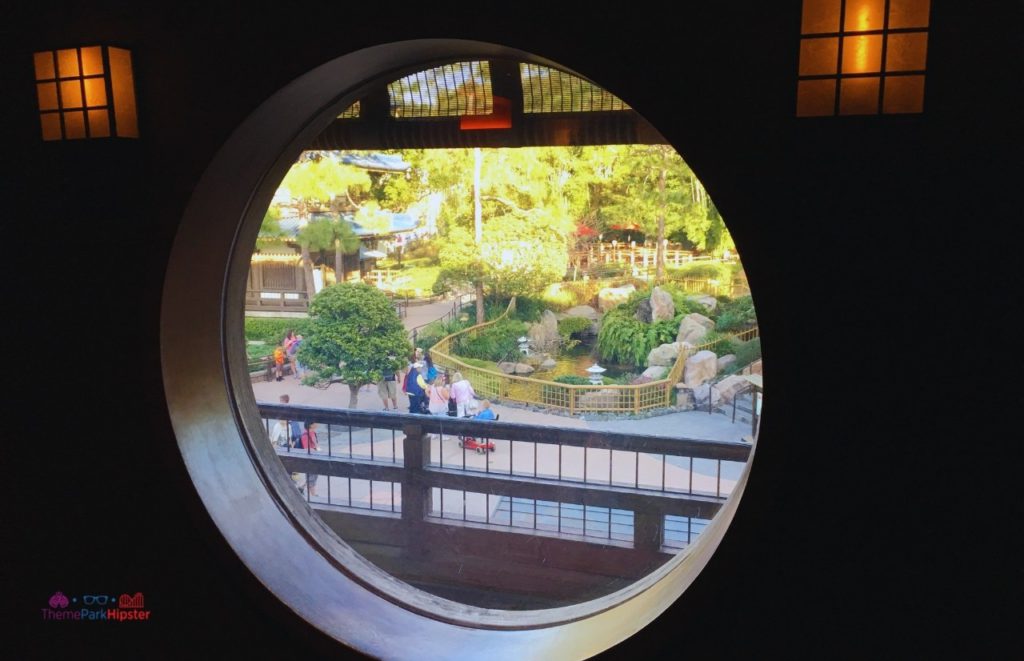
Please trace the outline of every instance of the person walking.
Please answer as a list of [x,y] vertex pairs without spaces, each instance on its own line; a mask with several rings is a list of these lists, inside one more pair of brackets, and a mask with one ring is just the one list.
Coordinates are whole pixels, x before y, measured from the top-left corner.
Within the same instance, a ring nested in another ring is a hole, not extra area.
[[284,349],[283,344],[276,346],[273,352],[273,361],[275,373],[275,380],[279,382],[283,380],[283,368],[286,357],[286,350]]
[[[384,405],[384,411],[392,410],[398,411],[397,397],[398,383],[400,376],[397,370],[393,367],[384,371],[380,382],[378,382],[378,393]],[[395,361],[394,356],[389,356],[389,361]],[[391,407],[387,406],[389,401],[391,402]]]
[[405,380],[405,391],[409,398],[409,412],[415,414],[424,413],[428,385],[420,371],[423,367],[423,364],[419,362],[414,362],[410,368]]
[[464,378],[460,372],[455,372],[452,378],[452,383],[450,387],[450,395],[454,400],[456,404],[457,417],[465,417],[469,415],[477,397],[470,382]]
[[[305,430],[300,437],[300,444],[301,448],[311,452],[320,450],[317,440],[316,429],[317,423],[312,421],[307,421]],[[316,489],[318,474],[307,474],[306,479],[306,487],[309,497],[317,497]]]
[[437,375],[433,383],[428,386],[428,410],[433,415],[447,415],[448,411],[449,390],[446,385],[444,375]]

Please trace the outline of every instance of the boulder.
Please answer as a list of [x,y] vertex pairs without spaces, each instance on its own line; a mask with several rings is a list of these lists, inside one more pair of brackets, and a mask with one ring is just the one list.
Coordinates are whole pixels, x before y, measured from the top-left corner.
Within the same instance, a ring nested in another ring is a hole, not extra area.
[[714,321],[705,316],[698,313],[691,313],[682,318],[676,340],[678,342],[688,342],[693,345],[698,345],[700,341],[710,330],[714,329]]
[[641,375],[629,381],[631,385],[640,385],[644,384],[649,383],[655,380],[650,377],[643,375]]
[[540,321],[531,325],[527,331],[527,335],[531,341],[531,345],[535,351],[545,352],[554,349],[560,341],[560,336],[558,332],[558,322],[554,313],[549,310],[545,310],[541,317]]
[[717,357],[714,352],[707,350],[702,350],[691,356],[685,362],[682,381],[692,388],[696,387],[715,377],[717,373]]
[[588,319],[595,322],[601,318],[601,314],[597,310],[590,306],[586,305],[581,305],[570,308],[563,313],[565,317],[580,317]]
[[527,375],[532,373],[535,371],[533,367],[527,364],[523,363],[515,363],[513,370],[514,374],[521,375]]
[[551,358],[545,358],[540,364],[540,369],[545,369],[545,370],[554,368],[557,364],[555,360]]
[[676,312],[674,302],[671,295],[659,287],[655,287],[652,291],[650,299],[651,315],[653,321],[669,320],[674,318]]
[[506,374],[513,374],[515,371],[516,363],[510,362],[498,362],[497,366],[499,370]]
[[749,366],[748,373],[752,374],[762,375],[762,359],[757,359],[756,361],[752,362]]
[[669,367],[662,365],[654,365],[647,368],[641,375],[642,377],[646,377],[650,380],[658,380],[664,378],[668,372]]
[[679,383],[675,385],[676,393],[676,407],[683,411],[688,411],[696,409],[696,402],[693,389],[688,387],[683,383]]
[[717,368],[720,373],[736,363],[736,356],[733,354],[726,354],[718,357],[717,362]]
[[577,400],[577,408],[614,408],[618,407],[620,394],[618,390],[612,389],[602,389],[599,390],[587,392],[579,396]]
[[676,342],[677,343],[663,344],[651,350],[647,358],[647,366],[670,366],[674,364],[678,356],[681,349],[680,343]]
[[706,308],[709,312],[713,312],[717,308],[718,300],[709,295],[688,295],[687,299],[696,302]]
[[695,402],[695,407],[699,410],[707,410],[709,406],[708,398],[711,398],[710,406],[713,410],[722,404],[722,397],[717,387],[713,388],[707,383],[706,383],[693,388],[693,394]]
[[611,309],[626,301],[636,290],[632,283],[621,287],[612,288],[610,287],[601,289],[598,293],[598,306],[601,312],[606,312]]
[[650,300],[646,299],[637,304],[637,311],[634,315],[637,319],[637,321],[641,321],[645,323],[650,323],[651,319]]
[[732,375],[715,384],[715,388],[720,394],[724,404],[731,404],[733,400],[740,391],[750,387],[750,382],[738,375]]

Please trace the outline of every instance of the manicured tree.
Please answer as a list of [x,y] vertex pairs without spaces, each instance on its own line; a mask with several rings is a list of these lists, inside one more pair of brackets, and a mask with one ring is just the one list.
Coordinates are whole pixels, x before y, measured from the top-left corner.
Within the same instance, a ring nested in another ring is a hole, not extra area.
[[379,381],[384,372],[402,367],[404,358],[412,351],[406,331],[396,311],[386,296],[374,287],[362,283],[354,284],[342,283],[326,287],[312,299],[309,312],[311,321],[310,333],[300,345],[298,360],[315,372],[320,379],[339,377],[348,385],[350,392],[349,408],[357,407],[358,391],[362,386]]

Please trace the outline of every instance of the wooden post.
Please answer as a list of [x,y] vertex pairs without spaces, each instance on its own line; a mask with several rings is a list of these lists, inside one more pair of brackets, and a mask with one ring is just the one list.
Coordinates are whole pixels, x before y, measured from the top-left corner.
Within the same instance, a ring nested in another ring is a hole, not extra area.
[[640,409],[640,403],[641,399],[640,395],[641,389],[639,386],[634,388],[634,413],[639,415]]
[[569,411],[570,415],[574,415],[575,411],[575,396],[576,388],[568,388],[568,397]]
[[634,513],[634,549],[658,552],[663,543],[664,516],[659,513],[643,512],[639,511]]

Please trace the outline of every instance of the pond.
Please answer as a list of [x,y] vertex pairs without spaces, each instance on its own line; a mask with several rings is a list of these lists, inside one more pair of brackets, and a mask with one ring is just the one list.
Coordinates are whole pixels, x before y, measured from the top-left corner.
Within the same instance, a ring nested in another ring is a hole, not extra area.
[[642,369],[629,364],[618,364],[606,363],[600,360],[595,343],[595,338],[584,342],[567,351],[561,351],[555,358],[556,366],[549,370],[538,371],[533,377],[548,380],[552,380],[558,376],[568,375],[588,377],[587,369],[596,362],[607,369],[602,376],[616,378],[628,373],[641,373]]

